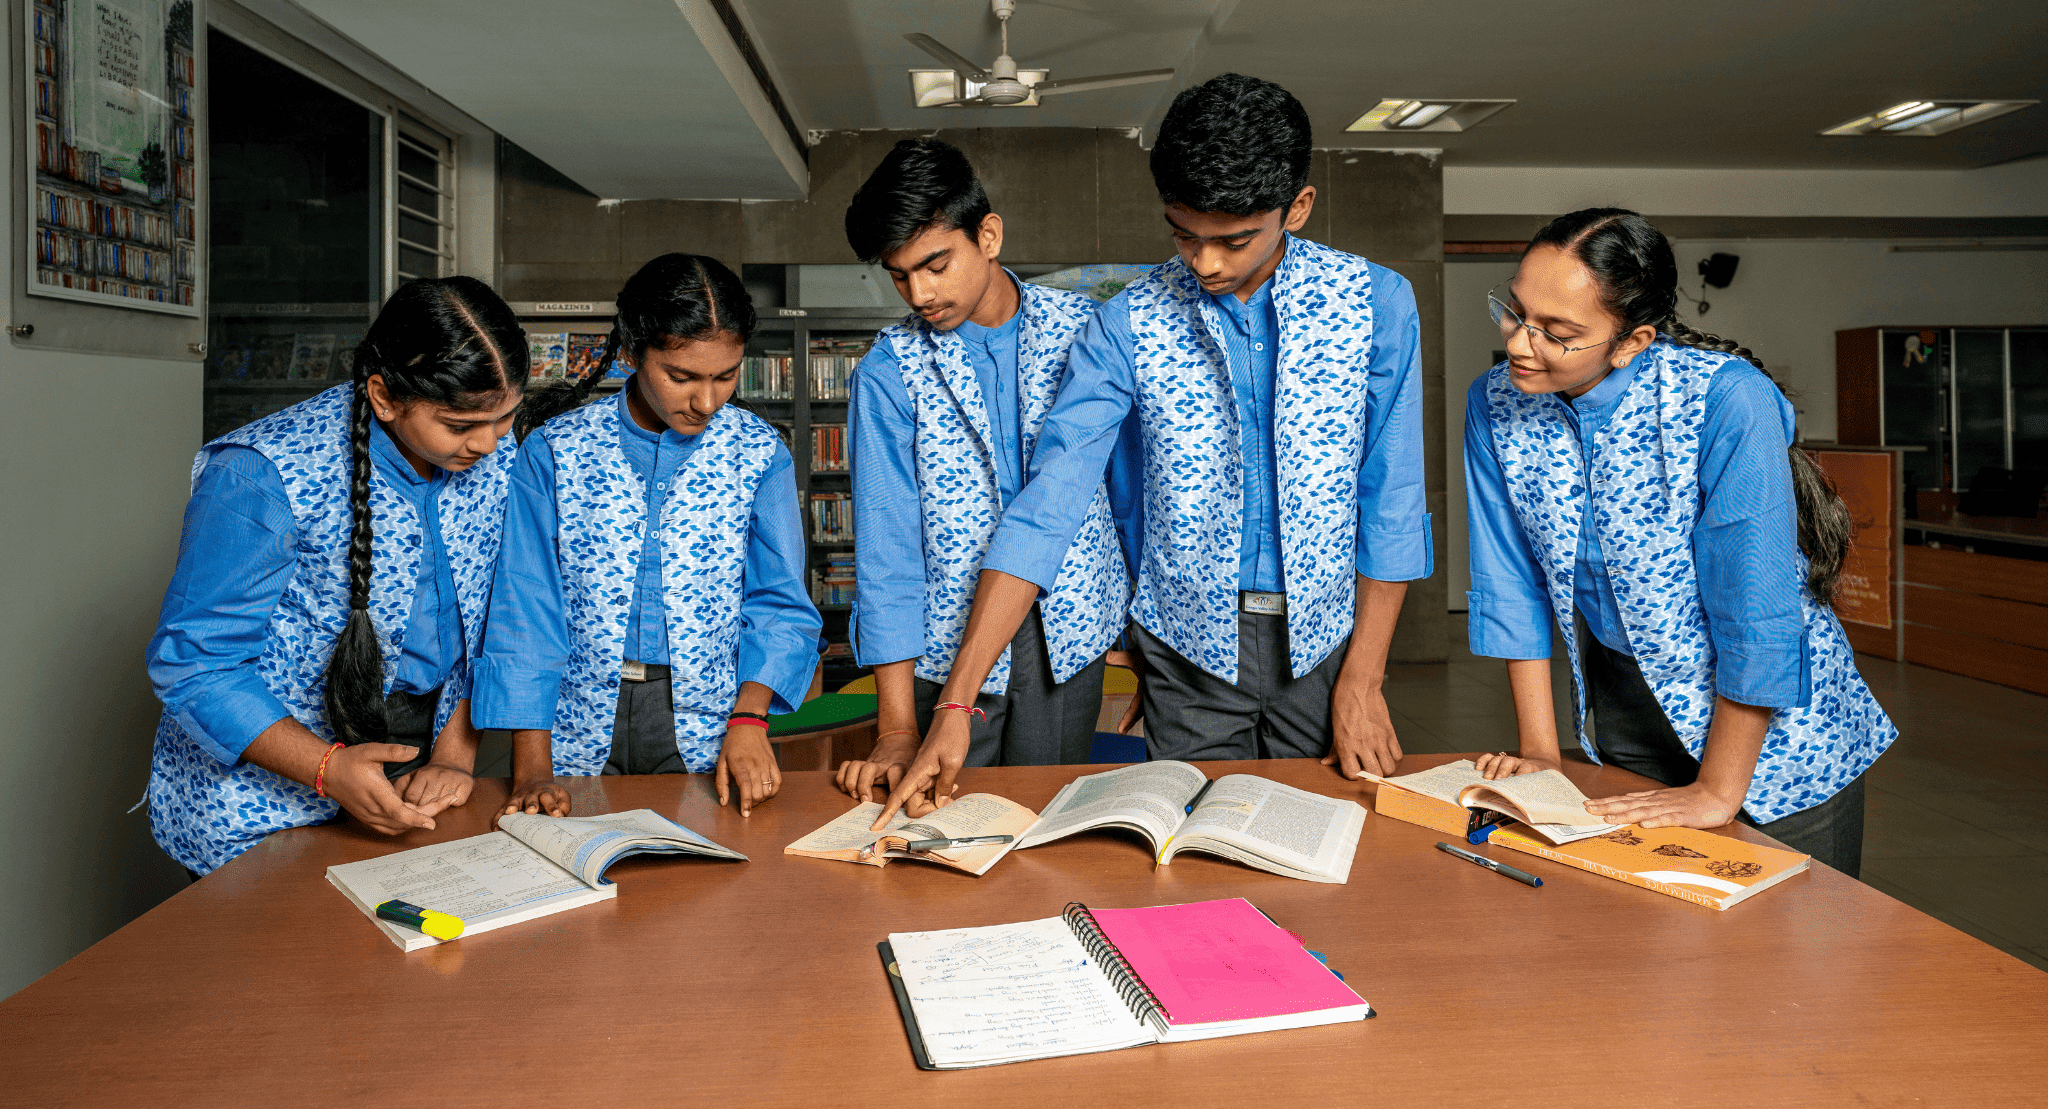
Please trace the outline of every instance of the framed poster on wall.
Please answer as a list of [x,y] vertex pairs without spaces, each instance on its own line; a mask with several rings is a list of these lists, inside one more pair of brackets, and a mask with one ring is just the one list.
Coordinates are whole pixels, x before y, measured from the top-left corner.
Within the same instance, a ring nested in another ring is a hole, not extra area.
[[204,271],[200,250],[202,164],[198,123],[199,63],[193,28],[204,25],[198,0],[25,0],[27,59],[27,232],[17,240],[31,251],[24,292],[31,294],[197,317]]

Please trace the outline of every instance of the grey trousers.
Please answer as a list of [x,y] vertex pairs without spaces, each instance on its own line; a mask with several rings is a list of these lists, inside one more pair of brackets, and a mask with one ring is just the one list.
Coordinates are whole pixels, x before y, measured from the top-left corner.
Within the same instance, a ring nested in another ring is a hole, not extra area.
[[1292,675],[1285,615],[1238,613],[1239,679],[1233,684],[1207,672],[1135,622],[1129,626],[1128,639],[1146,667],[1142,691],[1148,754],[1151,759],[1200,760],[1323,757],[1332,742],[1330,697],[1348,646],[1348,637],[1309,672],[1298,677]]
[[[981,693],[974,702],[988,717],[972,719],[967,766],[1020,766],[1088,763],[1101,708],[1105,659],[1098,657],[1064,683],[1054,682],[1038,608],[1034,604],[1011,643],[1011,673],[1007,691],[1000,694]],[[942,685],[920,678],[915,679],[915,714],[920,735],[927,734],[944,689]]]
[[643,682],[622,681],[616,713],[612,745],[602,773],[606,775],[635,774],[686,773],[686,767],[677,746],[672,701],[672,681],[667,677]]
[[[1589,712],[1589,728],[1602,760],[1669,786],[1691,785],[1700,775],[1700,762],[1685,749],[1633,657],[1612,650],[1590,633],[1582,617],[1575,616]],[[1826,801],[1778,820],[1760,823],[1743,811],[1738,820],[1854,878],[1860,875],[1865,803],[1865,778],[1861,774]]]

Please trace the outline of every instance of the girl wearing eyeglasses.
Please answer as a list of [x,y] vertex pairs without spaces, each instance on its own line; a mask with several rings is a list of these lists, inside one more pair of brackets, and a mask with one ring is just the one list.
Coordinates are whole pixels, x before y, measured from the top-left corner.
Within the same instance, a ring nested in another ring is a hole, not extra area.
[[1898,734],[1856,671],[1853,652],[1829,604],[1851,532],[1847,510],[1813,462],[1795,446],[1793,408],[1750,351],[1676,320],[1676,266],[1667,238],[1633,211],[1591,208],[1554,219],[1532,239],[1513,281],[1488,297],[1510,358],[1475,383],[1468,395],[1466,445],[1471,571],[1469,634],[1472,653],[1506,659],[1518,719],[1519,751],[1478,760],[1489,779],[1558,767],[1560,759],[1549,671],[1554,616],[1576,676],[1574,718],[1584,753],[1659,781],[1665,788],[1592,800],[1587,809],[1610,823],[1709,828],[1738,819],[1854,877],[1860,870],[1865,771]]

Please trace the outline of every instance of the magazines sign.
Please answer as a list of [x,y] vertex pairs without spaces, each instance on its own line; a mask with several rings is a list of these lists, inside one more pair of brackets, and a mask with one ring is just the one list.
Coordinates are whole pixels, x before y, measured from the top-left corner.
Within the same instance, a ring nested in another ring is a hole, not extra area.
[[197,139],[196,0],[27,0],[28,150],[29,244],[34,253],[28,293],[197,316],[200,161]]

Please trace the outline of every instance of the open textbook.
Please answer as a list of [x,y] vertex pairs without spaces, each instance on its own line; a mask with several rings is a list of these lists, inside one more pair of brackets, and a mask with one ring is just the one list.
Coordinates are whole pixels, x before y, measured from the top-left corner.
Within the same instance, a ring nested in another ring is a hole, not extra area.
[[741,861],[746,858],[646,809],[588,817],[511,814],[500,817],[499,831],[328,868],[327,879],[406,952],[445,942],[375,917],[376,905],[397,899],[462,919],[466,936],[615,897],[618,887],[601,876],[618,859],[637,854],[685,854]]
[[[899,810],[884,830],[877,832],[870,828],[882,809],[879,803],[865,802],[785,848],[785,854],[885,866],[892,858],[915,858],[939,863],[980,876],[1010,851],[1038,818],[1034,812],[1002,797],[978,793],[961,797],[915,821]],[[910,851],[907,844],[922,840],[1010,835],[1011,843],[937,850]]]
[[1213,854],[1262,870],[1304,880],[1340,884],[1347,880],[1367,811],[1351,800],[1323,796],[1251,775],[1228,775],[1215,780],[1192,813],[1183,810],[1210,783],[1202,772],[1186,762],[1160,760],[1081,777],[1061,789],[1017,847],[1023,850],[1079,832],[1114,827],[1134,829],[1151,842],[1158,865],[1166,865],[1181,850]]
[[1563,844],[1606,834],[1618,827],[1602,822],[1583,808],[1587,797],[1560,771],[1554,770],[1487,781],[1471,759],[1450,762],[1420,773],[1391,778],[1366,775],[1382,786],[1374,805],[1380,813],[1462,837],[1465,833],[1468,808],[1483,808],[1501,812],[1521,821],[1553,843]]

